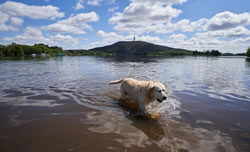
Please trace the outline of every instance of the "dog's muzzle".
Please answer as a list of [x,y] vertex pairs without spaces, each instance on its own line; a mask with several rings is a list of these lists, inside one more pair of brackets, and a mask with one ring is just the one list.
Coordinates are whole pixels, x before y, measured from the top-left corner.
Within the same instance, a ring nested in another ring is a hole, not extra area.
[[161,103],[162,101],[167,99],[167,97],[163,97],[163,99],[162,100],[158,99],[156,100]]
[[163,100],[157,99],[157,101],[161,103]]

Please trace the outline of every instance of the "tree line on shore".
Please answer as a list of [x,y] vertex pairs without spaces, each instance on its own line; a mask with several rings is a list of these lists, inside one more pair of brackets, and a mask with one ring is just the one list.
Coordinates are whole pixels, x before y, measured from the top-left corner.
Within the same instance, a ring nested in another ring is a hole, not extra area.
[[249,57],[250,57],[250,47],[249,47],[246,53],[246,56]]
[[[50,46],[43,44],[36,44],[32,46],[26,45],[22,45],[13,43],[9,45],[0,45],[0,57],[21,57],[30,56],[33,54],[40,55],[51,56],[55,56],[59,53],[63,54],[67,56],[78,56],[82,55],[107,56],[113,56],[116,54],[114,53],[108,53],[95,51],[79,50],[67,50],[69,51],[64,50],[60,47],[56,46]],[[174,55],[184,55],[205,56],[246,56],[250,57],[250,49],[249,47],[246,53],[239,53],[235,54],[229,53],[221,53],[220,51],[216,50],[209,50],[201,52],[199,51],[194,51],[190,53],[183,54],[183,52],[179,51],[155,52],[157,53],[152,55]]]
[[65,53],[62,49],[62,48],[57,46],[53,46],[49,47],[48,45],[42,44],[36,44],[32,46],[27,45],[23,45],[12,43],[12,44],[4,46],[5,45],[0,45],[0,57],[19,57],[30,56],[33,54],[38,55],[38,56],[42,54],[50,56],[55,56],[57,52],[58,53]]
[[208,50],[206,51],[201,52],[199,51],[193,51],[193,55],[198,56],[220,56],[223,54],[217,50],[210,50],[212,51]]
[[60,47],[56,46],[50,46],[43,44],[35,44],[32,46],[26,45],[22,45],[13,43],[9,45],[0,45],[0,57],[25,57],[34,55],[37,56],[56,56],[57,54],[62,55],[69,56],[73,56],[92,55],[104,55],[100,52],[94,52],[83,50],[73,50],[75,51],[69,50],[64,50]]
[[198,56],[246,56],[246,53],[234,53],[236,54],[230,53],[222,53],[217,50],[210,50],[212,51],[208,50],[206,51],[201,52],[199,51],[193,51],[193,55]]
[[[193,51],[193,55],[196,56],[247,56],[247,53],[234,53],[236,54],[230,53],[222,53],[217,50],[208,50],[206,51],[201,52],[199,51]],[[250,58],[250,49],[249,47],[248,49],[249,51],[247,51],[249,55]]]

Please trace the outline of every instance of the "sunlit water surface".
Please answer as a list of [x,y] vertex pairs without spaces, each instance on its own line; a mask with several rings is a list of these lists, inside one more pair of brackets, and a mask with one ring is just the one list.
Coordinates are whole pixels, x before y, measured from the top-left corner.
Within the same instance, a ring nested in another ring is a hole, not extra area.
[[[131,58],[126,57],[114,58],[92,57],[58,57],[52,58],[21,60],[0,60],[0,151],[111,151],[178,151],[182,152],[191,151],[250,151],[250,63],[248,58],[217,58],[195,57],[165,58]],[[142,80],[160,81],[167,87],[168,100],[160,104],[154,101],[151,110],[161,113],[161,117],[156,120],[147,119],[119,104],[119,85],[107,85],[111,81],[127,77]]]

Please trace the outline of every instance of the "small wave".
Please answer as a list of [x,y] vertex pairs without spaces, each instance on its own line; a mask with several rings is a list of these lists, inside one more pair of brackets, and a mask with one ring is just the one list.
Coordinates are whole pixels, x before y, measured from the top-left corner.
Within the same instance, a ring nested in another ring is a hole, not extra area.
[[167,88],[167,91],[168,99],[160,104],[156,101],[155,101],[147,107],[147,111],[148,109],[149,113],[151,113],[155,114],[156,113],[160,113],[162,118],[167,117],[168,117],[175,114],[176,113],[175,110],[181,106],[181,103],[174,94],[171,90],[172,89]]

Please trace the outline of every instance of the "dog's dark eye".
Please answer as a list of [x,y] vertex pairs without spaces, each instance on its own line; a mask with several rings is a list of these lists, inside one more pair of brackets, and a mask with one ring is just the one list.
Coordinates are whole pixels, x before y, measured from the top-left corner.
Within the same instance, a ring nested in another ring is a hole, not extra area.
[[160,90],[157,92],[161,92],[161,90]]

